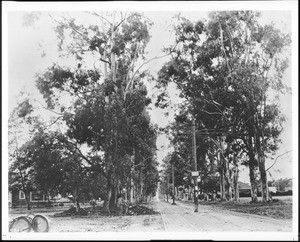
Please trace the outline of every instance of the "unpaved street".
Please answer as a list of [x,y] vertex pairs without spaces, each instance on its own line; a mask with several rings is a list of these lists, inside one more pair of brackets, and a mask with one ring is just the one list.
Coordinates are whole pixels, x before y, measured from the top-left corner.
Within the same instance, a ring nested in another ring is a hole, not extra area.
[[176,205],[172,205],[171,202],[158,201],[154,201],[148,205],[161,214],[149,215],[113,217],[100,217],[80,218],[52,218],[52,232],[139,232],[223,232],[276,232],[274,231],[288,232],[292,232],[292,220],[281,220],[255,215],[241,213],[219,209],[211,206],[199,205],[198,213],[194,213],[194,208],[192,202],[182,202],[176,201]]
[[[205,205],[199,205],[198,213],[194,213],[194,207],[192,202],[182,202],[176,201],[176,205],[172,205],[171,202],[159,201],[155,200],[147,205],[160,213],[149,215],[127,216],[114,216],[110,217],[102,216],[95,216],[69,217],[53,217],[54,212],[48,212],[40,213],[49,217],[50,225],[50,233],[71,232],[292,232],[292,220],[282,219],[280,220],[262,216],[236,212],[225,210],[211,206]],[[9,215],[10,219],[26,214],[14,213]]]
[[222,232],[226,231],[235,232],[250,232],[254,231],[261,232],[272,232],[277,231],[288,232],[292,232],[292,220],[279,220],[256,215],[247,214],[224,210],[209,206],[199,205],[198,213],[194,213],[194,208],[192,203],[180,202],[176,201],[176,205],[172,205],[171,202],[167,203],[161,201],[154,204],[159,212],[160,211],[162,218],[164,222],[165,230],[169,232],[187,231],[200,232],[198,231],[209,232]]

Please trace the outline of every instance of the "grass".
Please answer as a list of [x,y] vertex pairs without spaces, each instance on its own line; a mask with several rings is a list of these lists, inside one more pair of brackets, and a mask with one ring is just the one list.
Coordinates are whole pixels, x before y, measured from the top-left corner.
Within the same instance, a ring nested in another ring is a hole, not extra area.
[[292,206],[292,200],[285,200],[273,199],[273,201],[269,203],[263,203],[261,202],[253,203],[242,201],[200,201],[199,204],[208,205],[214,206],[219,208],[237,212],[253,214],[259,215],[266,216],[279,219],[292,219],[292,213],[293,215]]

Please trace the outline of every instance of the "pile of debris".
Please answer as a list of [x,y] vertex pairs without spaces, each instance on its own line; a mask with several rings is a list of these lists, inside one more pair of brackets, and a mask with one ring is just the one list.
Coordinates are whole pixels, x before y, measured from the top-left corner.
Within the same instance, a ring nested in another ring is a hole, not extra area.
[[[59,213],[55,213],[52,217],[58,217],[77,216],[86,216],[90,215],[95,216],[95,215],[106,216],[120,216],[120,214],[118,210],[111,210],[111,213],[108,212],[104,210],[104,208],[100,206],[96,206],[95,208],[91,207],[88,207],[84,209],[80,208],[78,212],[76,212],[76,208],[72,207],[69,209]],[[148,215],[155,214],[159,213],[157,212],[152,209],[142,205],[138,204],[137,205],[129,206],[128,209],[127,213],[122,215],[127,215],[131,216],[136,215]]]
[[89,215],[88,211],[84,210],[86,209],[80,208],[79,211],[78,210],[77,212],[75,207],[71,207],[71,208],[60,213],[56,213],[52,216],[57,217],[64,217],[77,215],[78,216],[85,216]]
[[140,205],[132,205],[134,206],[129,206],[128,210],[127,215],[146,215],[157,214],[159,213],[150,208]]

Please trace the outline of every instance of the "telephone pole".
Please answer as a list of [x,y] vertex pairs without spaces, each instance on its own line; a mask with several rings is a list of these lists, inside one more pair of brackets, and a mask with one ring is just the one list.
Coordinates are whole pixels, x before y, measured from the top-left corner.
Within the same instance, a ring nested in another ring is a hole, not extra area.
[[172,205],[176,205],[175,200],[175,189],[174,174],[174,164],[172,164],[172,174],[173,188],[173,201]]
[[[193,150],[194,168],[195,172],[197,172],[197,164],[196,147],[196,136],[195,119],[193,115],[192,118],[192,131],[193,137],[192,141]],[[194,197],[195,211],[193,212],[198,212],[198,195],[197,188],[198,190],[197,181],[198,176],[194,176]]]
[[166,184],[167,192],[166,190],[167,201],[168,203],[168,199],[169,187],[169,177],[167,173],[166,180]]

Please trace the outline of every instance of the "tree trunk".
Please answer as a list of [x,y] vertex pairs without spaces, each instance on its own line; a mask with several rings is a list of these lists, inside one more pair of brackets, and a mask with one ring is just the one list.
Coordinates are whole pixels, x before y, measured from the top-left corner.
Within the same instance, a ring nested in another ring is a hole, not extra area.
[[265,168],[265,164],[264,160],[261,160],[259,163],[259,167],[261,179],[261,183],[262,197],[262,202],[264,203],[270,200],[269,196],[267,180],[267,176]]
[[141,183],[140,192],[140,202],[143,202],[143,183]]
[[76,212],[79,212],[80,210],[80,202],[78,197],[76,200]]
[[220,182],[220,186],[221,200],[224,201],[226,200],[225,188],[225,184],[224,169],[223,159],[221,157],[220,150],[217,155],[218,161],[218,166],[219,166],[218,168],[220,176],[219,175]]
[[254,155],[253,144],[251,135],[249,135],[249,172],[251,188],[251,201],[255,203],[258,202],[257,195],[257,186],[255,176],[256,178],[255,172],[255,168],[256,164]]
[[113,22],[111,26],[111,70],[113,83],[116,84],[116,67],[115,52],[114,54],[113,50],[115,47],[115,34],[116,36],[115,27],[115,12],[113,12]]
[[31,210],[30,195],[28,194],[29,193],[24,191],[26,203],[27,205],[27,210]]
[[224,161],[225,175],[225,180],[226,196],[226,200],[232,200],[232,184],[230,174],[229,168],[229,164],[228,160],[224,158],[224,159],[223,163]]
[[223,165],[221,165],[220,170],[220,186],[221,200],[224,201],[226,200],[226,196],[225,181],[224,172]]
[[105,211],[108,211],[106,212],[111,213],[110,208],[110,204],[112,193],[112,189],[110,185],[108,188],[107,186],[107,196],[103,206]]
[[79,191],[77,187],[75,190],[75,193],[73,197],[74,197],[76,208],[76,212],[79,212],[80,208],[79,193]]
[[220,176],[220,184],[221,200],[224,201],[231,198],[229,198],[230,194],[230,187],[229,172],[227,168],[228,164],[228,163],[224,157],[223,155],[227,145],[226,144],[224,140],[224,137],[218,137],[219,150],[218,155],[219,166]]
[[110,201],[109,205],[110,211],[116,208],[117,202],[117,189],[112,183],[111,190],[111,194]]
[[269,201],[269,196],[267,180],[267,176],[265,166],[265,158],[262,145],[260,144],[260,140],[258,136],[257,141],[257,146],[259,157],[259,168],[260,176],[261,186],[262,202],[264,203],[268,201]]
[[257,149],[256,150],[258,157],[258,164],[260,175],[261,186],[262,202],[264,203],[268,201],[269,201],[269,197],[267,181],[267,176],[265,166],[264,144],[264,138],[263,127],[259,127],[259,121],[257,115],[256,118],[256,126],[254,126],[255,130],[255,144]]
[[238,201],[239,199],[239,191],[238,180],[239,176],[238,163],[235,156],[234,155],[233,160],[235,166],[234,169],[233,182],[234,198],[235,201]]
[[106,212],[111,213],[110,207],[112,194],[112,186],[111,175],[110,171],[108,171],[107,178],[107,185],[106,189],[107,193],[106,195],[106,199],[103,205],[105,211],[108,211]]
[[[107,54],[106,50],[104,50],[103,59],[105,60],[103,63],[104,75],[104,79],[106,80],[108,76],[107,73],[107,62],[104,62],[107,61]],[[104,26],[104,21],[102,18],[102,30],[104,34],[106,32]]]
[[132,178],[131,179],[130,195],[130,203],[134,204],[134,183]]

